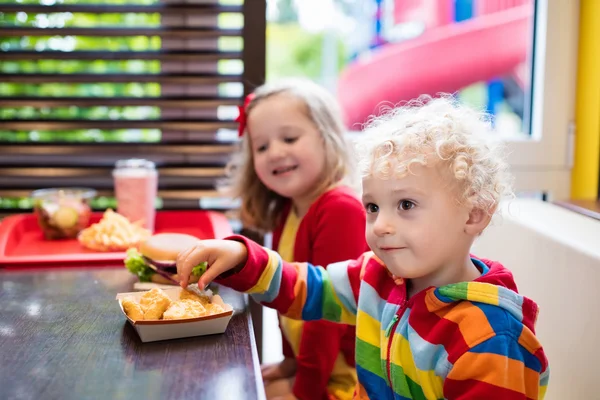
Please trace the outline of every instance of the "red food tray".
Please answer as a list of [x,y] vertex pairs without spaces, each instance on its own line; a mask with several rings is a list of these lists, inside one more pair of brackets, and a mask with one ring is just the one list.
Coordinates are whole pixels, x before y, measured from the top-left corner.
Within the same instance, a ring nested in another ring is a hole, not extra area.
[[[112,266],[121,264],[125,256],[125,252],[98,252],[84,248],[76,239],[62,240],[46,240],[37,222],[36,216],[32,214],[21,214],[4,218],[0,223],[0,266],[34,266],[38,267],[80,265],[101,265]],[[221,213],[210,211],[193,210],[195,211],[158,211],[156,215],[155,228],[155,233],[186,233],[202,239],[222,238],[232,234],[231,226],[225,216]],[[103,213],[92,213],[91,223],[98,222],[102,217]]]

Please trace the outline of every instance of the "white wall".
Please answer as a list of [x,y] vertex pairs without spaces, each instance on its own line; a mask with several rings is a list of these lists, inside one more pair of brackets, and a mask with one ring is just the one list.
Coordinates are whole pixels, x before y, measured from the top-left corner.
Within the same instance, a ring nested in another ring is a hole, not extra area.
[[514,273],[520,292],[536,301],[541,308],[537,326],[537,333],[544,347],[550,363],[550,382],[546,400],[582,399],[598,399],[600,346],[600,222],[548,203],[534,200],[515,200],[510,203],[501,220],[495,222],[478,241],[473,250],[474,254],[501,262]]

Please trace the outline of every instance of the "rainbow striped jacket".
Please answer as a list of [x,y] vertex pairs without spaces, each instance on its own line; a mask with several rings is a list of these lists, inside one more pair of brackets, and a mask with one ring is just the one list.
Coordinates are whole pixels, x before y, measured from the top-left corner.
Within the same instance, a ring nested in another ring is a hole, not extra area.
[[512,274],[498,263],[472,258],[482,275],[474,281],[429,288],[407,299],[405,281],[393,279],[383,264],[371,253],[366,253],[357,260],[335,263],[326,269],[308,264],[283,262],[278,254],[240,236],[229,238],[245,242],[248,249],[248,262],[239,272],[218,281],[227,286],[252,294],[255,299],[289,317],[306,320],[324,319],[347,324],[356,324],[356,366],[359,383],[355,395],[355,399],[543,399],[549,376],[548,362],[533,330],[539,307],[534,302],[518,294]]

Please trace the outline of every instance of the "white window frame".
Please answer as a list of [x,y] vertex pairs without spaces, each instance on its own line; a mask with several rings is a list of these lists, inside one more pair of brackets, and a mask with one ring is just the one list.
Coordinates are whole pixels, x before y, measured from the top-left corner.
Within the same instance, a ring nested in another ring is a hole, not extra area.
[[579,1],[569,0],[537,0],[533,78],[531,137],[522,140],[506,139],[512,171],[515,176],[515,190],[526,192],[545,192],[552,198],[569,198],[575,128],[574,123],[578,49]]

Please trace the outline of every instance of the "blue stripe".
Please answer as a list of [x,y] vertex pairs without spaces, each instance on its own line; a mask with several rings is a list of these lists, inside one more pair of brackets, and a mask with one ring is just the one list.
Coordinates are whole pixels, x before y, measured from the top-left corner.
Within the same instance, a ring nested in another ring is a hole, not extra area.
[[485,315],[491,327],[496,334],[509,333],[518,339],[522,331],[523,327],[522,323],[515,318],[510,312],[498,306],[479,302],[471,302],[473,306],[478,307]]
[[280,257],[276,257],[278,264],[275,272],[272,279],[266,292],[259,294],[253,294],[252,297],[257,301],[261,303],[269,303],[275,300],[279,293],[281,283],[282,273],[282,260]]
[[[361,283],[359,291],[360,291],[359,302],[358,308],[362,311],[371,316],[374,320],[380,321],[387,302],[381,298],[377,292],[370,284],[363,280]],[[391,319],[393,315],[388,317]]]
[[517,360],[523,363],[529,368],[537,372],[541,372],[541,364],[537,357],[536,357],[518,343],[518,340],[510,335],[497,335],[476,346],[469,351],[472,353],[485,353],[496,354]]
[[455,299],[445,296],[441,294],[439,288],[435,288],[434,291],[435,296],[441,301],[445,303],[451,303],[455,301]]
[[489,267],[483,262],[482,261],[475,258],[471,258],[472,261],[475,266],[480,270],[482,275],[484,275],[489,272]]
[[549,379],[550,375],[549,368],[548,366],[545,371],[541,374],[540,379],[540,386],[548,386]]
[[408,398],[403,396],[396,393],[394,393],[394,399],[399,400],[412,400],[412,398]]
[[[384,379],[357,365],[356,368],[358,380],[365,390],[370,399],[385,400],[391,400],[395,399],[392,389],[390,387]],[[405,398],[401,397],[399,398],[403,399]]]
[[518,321],[523,322],[523,309],[522,309],[524,297],[511,290],[503,287],[498,287],[499,306],[509,311]]
[[347,272],[348,260],[343,262],[335,263],[328,266],[327,270],[329,274],[331,282],[335,292],[343,306],[352,314],[356,315],[357,311],[357,306]]
[[453,364],[448,361],[448,354],[443,345],[439,344],[435,345],[425,340],[409,325],[407,331],[408,339],[415,364],[417,368],[423,371],[435,371],[435,374],[445,380]]
[[[376,319],[379,320],[381,324],[381,328],[384,332],[392,325],[394,316],[395,316],[400,306],[395,304],[389,303],[384,303],[383,308],[380,313],[380,317]],[[396,333],[402,324],[399,322],[396,327]],[[406,311],[403,315],[402,320],[408,314]]]
[[307,297],[302,310],[302,320],[308,321],[309,320],[317,320],[322,319],[323,295],[323,275],[327,272],[321,267],[315,267],[309,263],[307,266],[307,279],[306,283],[307,287]]

